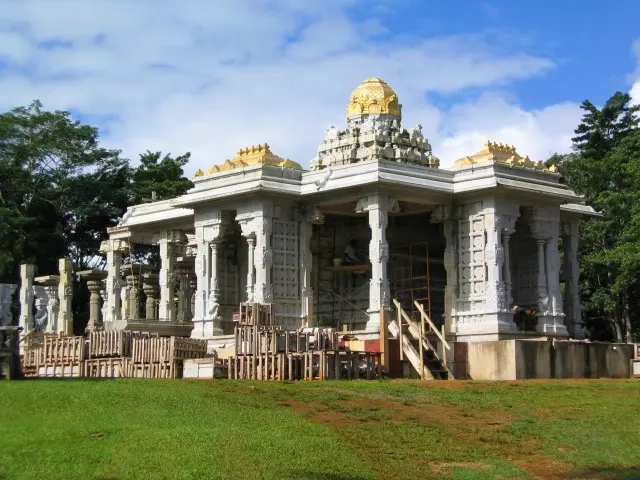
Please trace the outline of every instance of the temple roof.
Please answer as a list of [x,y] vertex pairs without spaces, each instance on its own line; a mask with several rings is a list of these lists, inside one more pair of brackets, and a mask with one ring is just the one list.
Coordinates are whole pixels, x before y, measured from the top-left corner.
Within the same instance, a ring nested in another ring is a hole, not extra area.
[[352,93],[350,98],[350,102],[347,107],[347,118],[368,114],[385,114],[401,116],[401,106],[398,102],[398,98],[396,92],[384,81],[379,78],[369,78],[362,82]]
[[458,160],[453,163],[453,168],[457,168],[493,162],[507,165],[533,169],[554,173],[557,172],[556,166],[546,167],[542,161],[531,161],[528,156],[524,157],[518,154],[514,146],[505,145],[496,142],[486,141],[483,149],[476,153],[470,156],[466,156]]
[[235,169],[261,165],[267,165],[302,170],[301,165],[291,160],[280,157],[271,152],[269,147],[266,143],[262,145],[254,146],[240,149],[232,160],[227,160],[222,164],[213,166],[205,172],[198,170],[194,176],[197,177],[214,174]]

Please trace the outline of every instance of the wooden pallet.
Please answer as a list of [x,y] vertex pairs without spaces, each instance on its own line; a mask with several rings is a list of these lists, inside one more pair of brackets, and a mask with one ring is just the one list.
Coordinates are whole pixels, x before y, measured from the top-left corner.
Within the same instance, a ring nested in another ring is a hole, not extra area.
[[85,360],[84,372],[86,377],[99,378],[117,378],[126,377],[128,365],[128,359],[124,357],[119,358],[98,358]]
[[131,354],[131,343],[134,333],[129,331],[113,330],[108,331],[91,331],[88,338],[88,358],[93,359],[97,358],[120,357],[129,357]]
[[228,379],[271,380],[308,380],[372,379],[377,377],[380,369],[380,353],[335,351],[321,350],[296,353],[279,353],[273,354],[267,353],[256,355],[238,355],[229,358]]

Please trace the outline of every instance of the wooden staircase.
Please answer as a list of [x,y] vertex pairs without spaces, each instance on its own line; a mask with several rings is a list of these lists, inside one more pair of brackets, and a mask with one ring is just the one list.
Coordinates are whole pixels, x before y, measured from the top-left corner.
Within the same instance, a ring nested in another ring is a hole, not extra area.
[[[447,366],[446,351],[451,349],[443,334],[431,321],[421,305],[414,301],[414,304],[420,313],[421,319],[419,323],[410,318],[396,299],[392,300],[396,308],[397,315],[395,320],[390,320],[388,326],[389,333],[400,340],[400,360],[407,359],[419,375],[422,380],[440,379],[445,380],[454,380],[453,374]],[[430,342],[427,336],[428,332],[433,332],[438,338],[438,349]]]

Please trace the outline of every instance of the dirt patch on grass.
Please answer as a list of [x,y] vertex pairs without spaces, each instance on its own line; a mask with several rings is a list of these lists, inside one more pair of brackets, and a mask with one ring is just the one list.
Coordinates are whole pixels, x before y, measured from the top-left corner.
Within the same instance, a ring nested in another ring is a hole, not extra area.
[[[403,403],[355,396],[344,400],[321,402],[305,402],[294,399],[288,399],[282,404],[313,422],[328,425],[338,430],[345,429],[352,425],[374,422],[385,424],[422,424],[436,427],[453,435],[457,442],[484,450],[491,454],[508,461],[515,466],[531,474],[534,478],[545,479],[568,478],[574,468],[572,464],[545,457],[542,452],[543,442],[533,439],[518,439],[510,436],[503,431],[516,417],[508,412],[496,410],[478,410],[431,403]],[[423,465],[418,470],[431,475],[449,476],[455,468],[486,470],[491,466],[484,463],[467,461],[429,462],[415,457],[414,461]],[[370,442],[358,446],[370,458],[377,458],[381,455]],[[382,478],[396,478],[382,467],[378,472]],[[569,448],[560,446],[557,448],[563,450]]]
[[526,471],[533,476],[534,479],[565,479],[570,478],[570,472],[575,468],[573,464],[541,456],[536,456],[526,459],[511,459],[511,463]]

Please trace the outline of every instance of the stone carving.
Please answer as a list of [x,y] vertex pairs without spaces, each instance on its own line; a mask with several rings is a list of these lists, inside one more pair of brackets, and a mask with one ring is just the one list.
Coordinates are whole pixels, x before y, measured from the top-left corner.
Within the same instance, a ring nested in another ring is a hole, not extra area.
[[34,315],[34,327],[37,331],[42,332],[46,331],[49,323],[49,311],[48,307],[49,301],[49,297],[44,286],[33,286],[33,294],[35,298],[35,305],[36,311]]
[[[318,149],[318,157],[312,161],[311,168],[315,171],[338,165],[348,164],[371,160],[379,161],[383,160],[420,165],[437,168],[439,161],[432,155],[431,146],[422,133],[422,126],[418,124],[410,130],[402,129],[400,109],[395,92],[384,82],[379,79],[368,79],[353,92],[348,117],[346,130],[339,130],[332,126],[328,129],[324,139]],[[316,182],[319,188],[323,187],[327,180]],[[377,100],[372,100],[373,90]]]
[[0,284],[0,326],[10,326],[12,323],[12,316],[11,311],[12,297],[15,292],[17,288],[17,285],[11,284]]

